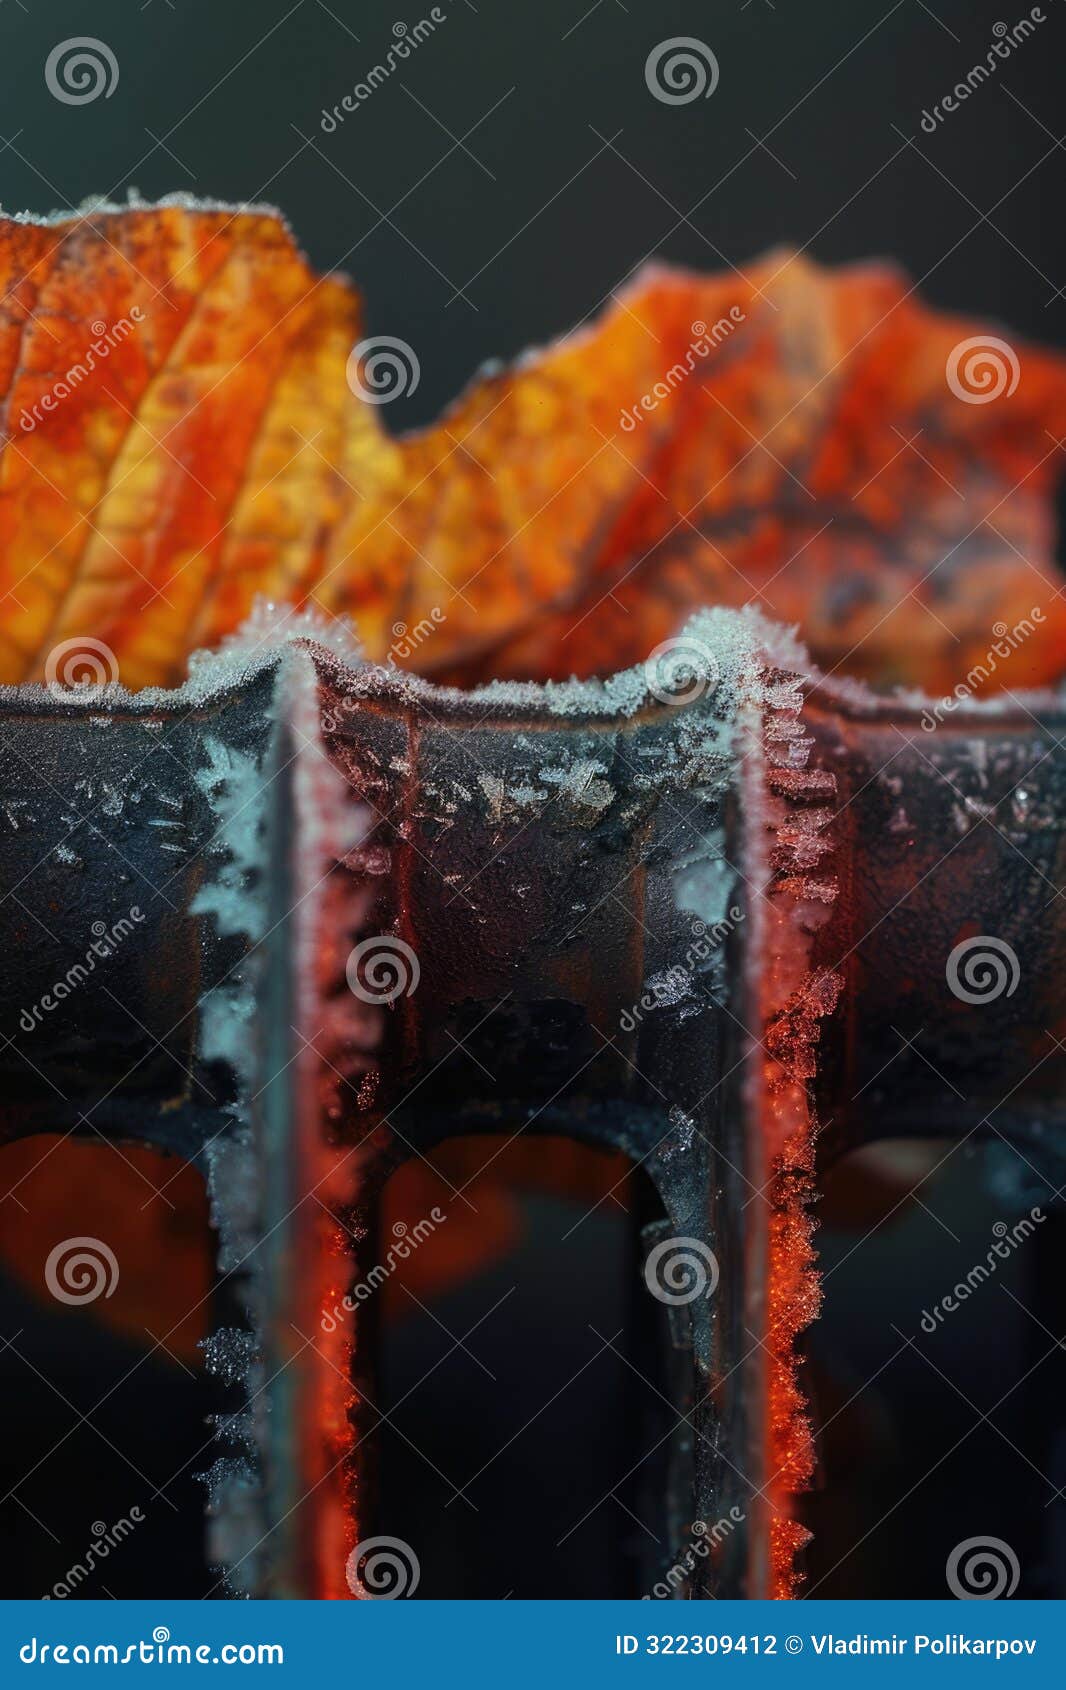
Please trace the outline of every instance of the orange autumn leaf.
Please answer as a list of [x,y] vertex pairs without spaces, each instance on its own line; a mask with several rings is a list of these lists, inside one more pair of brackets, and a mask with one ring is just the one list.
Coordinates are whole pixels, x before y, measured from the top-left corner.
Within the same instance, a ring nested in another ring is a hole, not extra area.
[[[0,1229],[0,1273],[13,1273],[51,1315],[75,1323],[100,1320],[138,1348],[155,1354],[160,1365],[176,1358],[189,1367],[201,1362],[199,1344],[210,1329],[210,1300],[214,1274],[206,1189],[196,1168],[139,1143],[108,1149],[101,1140],[42,1135],[4,1145],[3,1225]],[[74,1294],[92,1289],[92,1269],[78,1266],[72,1247],[89,1239],[95,1258],[109,1251],[116,1266],[98,1298],[71,1296],[72,1308],[54,1293],[54,1282]],[[49,1269],[51,1252],[60,1252],[58,1265]]]
[[0,222],[0,385],[6,396],[0,478],[0,680],[39,678],[60,643],[90,636],[110,647],[126,685],[178,682],[191,649],[215,644],[245,618],[257,593],[355,619],[370,656],[387,653],[395,625],[437,616],[411,663],[445,679],[592,673],[639,660],[698,604],[759,602],[775,618],[798,623],[817,660],[877,681],[950,687],[988,650],[997,621],[1012,625],[1040,606],[1046,619],[1012,660],[1011,685],[1043,682],[1066,667],[1066,614],[1052,557],[1049,501],[1066,426],[1066,364],[1015,342],[999,353],[1004,390],[991,400],[961,347],[980,329],[922,307],[897,272],[879,265],[827,272],[802,257],[768,256],[743,279],[648,270],[595,324],[505,372],[482,376],[439,424],[401,440],[389,437],[360,366],[345,374],[362,322],[358,296],[340,277],[316,278],[276,213],[171,204],[89,212],[65,222]]

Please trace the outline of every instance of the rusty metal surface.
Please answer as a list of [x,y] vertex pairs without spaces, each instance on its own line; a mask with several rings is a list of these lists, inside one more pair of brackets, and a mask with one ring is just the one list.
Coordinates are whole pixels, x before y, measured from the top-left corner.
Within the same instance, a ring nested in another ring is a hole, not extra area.
[[831,824],[847,867],[831,935],[823,936],[821,958],[846,976],[841,1009],[824,1044],[819,1089],[825,1163],[850,1148],[887,1137],[1002,1137],[1064,1178],[1065,1020],[1062,987],[1066,964],[1066,701],[1045,695],[1012,697],[998,704],[958,706],[938,717],[922,704],[867,700],[822,686],[809,699],[805,715],[818,742],[817,757],[837,773],[838,793]]
[[[337,1240],[346,1239],[356,1277],[369,1265],[381,1186],[400,1162],[459,1132],[560,1133],[621,1151],[650,1174],[672,1235],[700,1240],[721,1270],[720,1294],[670,1311],[676,1362],[669,1515],[672,1560],[689,1521],[719,1518],[767,1474],[762,1423],[771,1387],[751,1326],[766,1317],[768,1242],[748,1198],[774,1171],[753,1077],[764,1065],[761,981],[795,974],[789,945],[810,946],[810,967],[844,974],[843,1008],[827,1021],[816,1088],[822,1162],[880,1136],[998,1131],[1058,1155],[1062,1144],[1062,828],[1066,823],[1065,710],[1049,700],[1002,715],[979,709],[925,734],[917,714],[816,686],[805,707],[810,769],[787,710],[768,774],[756,734],[769,716],[769,662],[739,618],[717,624],[713,681],[686,698],[655,695],[640,677],[625,688],[447,691],[301,643],[223,663],[179,693],[57,698],[37,688],[0,694],[0,874],[9,912],[0,959],[2,1128],[5,1138],[56,1130],[154,1143],[202,1166],[254,1358],[243,1369],[254,1458],[221,1444],[211,1491],[214,1551],[238,1591],[260,1595],[344,1595],[344,1535],[369,1494],[374,1358],[356,1332],[354,1360],[318,1335],[320,1308],[345,1285]],[[755,1505],[718,1562],[697,1563],[687,1593],[765,1595],[771,1580],[768,1516]],[[971,929],[1010,944],[1022,964],[1016,989],[976,1011],[944,982],[949,956]],[[402,983],[382,996],[354,988],[350,961],[359,945],[381,945]],[[772,808],[781,795],[822,881],[764,863],[769,837],[803,869]],[[90,989],[55,990],[103,932]],[[774,927],[760,907],[785,890],[798,911]],[[233,1367],[242,1339],[222,1334],[221,1365]],[[842,893],[832,904],[821,837]]]
[[[726,1005],[726,967],[706,931],[735,886],[725,822],[738,760],[730,732],[738,675],[686,704],[600,695],[563,712],[556,701],[451,696],[294,646],[191,693],[58,700],[37,688],[3,696],[0,875],[14,912],[0,965],[5,1136],[60,1130],[154,1143],[200,1164],[210,1184],[225,1268],[236,1277],[261,1356],[246,1374],[259,1460],[221,1452],[212,1498],[216,1557],[254,1594],[342,1594],[339,1523],[361,1480],[323,1454],[320,1338],[302,1355],[293,1335],[317,1321],[325,1208],[347,1224],[370,1213],[390,1169],[446,1135],[516,1123],[524,1133],[559,1132],[621,1149],[650,1172],[675,1232],[715,1244],[722,1179],[713,1148],[737,1137],[721,1078],[739,1060],[745,1033]],[[671,1527],[715,1509],[724,1475],[708,1383],[717,1360],[710,1303],[673,1311],[681,1365]],[[356,1003],[364,1022],[354,1031],[343,964],[359,932],[400,937],[418,958],[419,990],[382,1009]],[[647,997],[647,982],[692,949],[709,959],[669,1009]],[[93,961],[91,989],[55,990],[102,922],[108,954]],[[30,1032],[17,1029],[23,1005],[42,1006]],[[309,914],[330,874],[335,895],[313,918]],[[350,807],[343,825],[321,819],[330,804]],[[310,741],[321,710],[329,752]],[[322,914],[335,924],[332,964]],[[688,908],[673,896],[679,871]],[[235,1366],[230,1338],[219,1365]]]

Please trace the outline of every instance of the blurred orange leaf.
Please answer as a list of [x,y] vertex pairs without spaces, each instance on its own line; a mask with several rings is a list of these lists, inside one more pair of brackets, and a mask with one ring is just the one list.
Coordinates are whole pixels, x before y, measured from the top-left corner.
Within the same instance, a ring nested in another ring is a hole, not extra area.
[[0,478],[0,679],[40,678],[56,645],[88,636],[105,642],[128,686],[179,681],[190,649],[215,643],[245,617],[256,593],[354,618],[371,657],[389,652],[396,623],[433,630],[410,650],[409,664],[448,679],[602,672],[640,659],[698,604],[759,602],[770,615],[798,624],[818,661],[878,681],[950,687],[990,648],[993,626],[1043,610],[1045,620],[1012,658],[1009,685],[1040,683],[1066,667],[1066,611],[1053,558],[1049,498],[1066,429],[1066,367],[1061,359],[999,337],[981,358],[979,326],[930,312],[890,267],[823,270],[800,256],[770,255],[742,278],[646,270],[594,325],[504,372],[482,376],[439,424],[397,441],[383,427],[373,343],[345,374],[363,326],[358,296],[341,277],[316,278],[276,213],[181,206],[91,211],[65,222],[0,222],[0,386],[7,396]]

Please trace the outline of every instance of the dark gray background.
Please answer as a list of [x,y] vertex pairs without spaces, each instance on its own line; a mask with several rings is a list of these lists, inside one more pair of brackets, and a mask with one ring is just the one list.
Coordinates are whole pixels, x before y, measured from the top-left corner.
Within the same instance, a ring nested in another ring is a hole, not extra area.
[[[1066,28],[1063,0],[1044,0],[1046,21],[932,137],[921,132],[920,115],[988,52],[997,20],[1013,25],[1027,9],[1015,0],[849,0],[446,0],[446,20],[334,135],[323,135],[318,121],[388,50],[397,20],[413,27],[431,8],[419,0],[0,0],[0,201],[7,211],[72,206],[90,194],[158,194],[178,188],[229,199],[264,197],[282,207],[316,266],[345,268],[367,294],[370,332],[399,334],[417,347],[423,372],[417,393],[387,408],[387,426],[401,429],[433,416],[484,360],[551,337],[595,310],[646,256],[711,270],[746,263],[775,243],[796,243],[827,262],[889,254],[910,269],[932,302],[998,318],[1037,340],[1066,342],[1062,219],[1064,163],[1059,112]],[[673,35],[698,36],[716,52],[721,78],[713,97],[675,108],[658,103],[645,87],[644,62],[655,44]],[[76,33],[103,38],[120,62],[114,94],[78,108],[60,105],[45,88],[43,63],[51,46]]]

